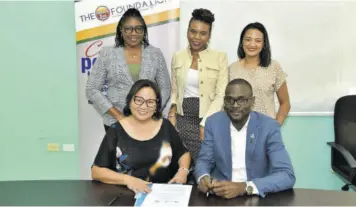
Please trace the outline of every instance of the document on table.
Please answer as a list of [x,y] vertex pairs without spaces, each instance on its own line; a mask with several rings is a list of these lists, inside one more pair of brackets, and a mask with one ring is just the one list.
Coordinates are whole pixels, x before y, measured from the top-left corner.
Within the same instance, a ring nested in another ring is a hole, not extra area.
[[192,186],[190,185],[174,184],[152,184],[151,187],[151,192],[146,194],[142,194],[138,195],[134,206],[149,207],[153,206],[158,207],[168,207],[166,206],[175,207],[181,207],[188,206],[192,188]]

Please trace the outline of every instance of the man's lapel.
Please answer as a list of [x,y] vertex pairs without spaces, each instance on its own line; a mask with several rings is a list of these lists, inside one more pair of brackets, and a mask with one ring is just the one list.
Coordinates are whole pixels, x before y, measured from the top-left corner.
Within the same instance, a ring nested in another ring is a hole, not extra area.
[[257,141],[259,135],[258,134],[258,128],[259,126],[258,121],[258,117],[256,113],[255,112],[251,112],[250,115],[250,119],[248,125],[246,141],[246,164],[250,162],[247,162],[249,158],[252,158],[254,154],[255,145]]
[[224,147],[223,146],[222,152],[225,156],[223,157],[225,158],[224,161],[226,164],[226,169],[224,173],[225,177],[229,180],[231,180],[232,176],[232,161],[231,142],[231,133],[230,129],[231,121],[225,111],[224,113],[225,115],[223,119],[221,124],[222,128],[220,132],[223,139],[222,138],[223,143],[222,143]]

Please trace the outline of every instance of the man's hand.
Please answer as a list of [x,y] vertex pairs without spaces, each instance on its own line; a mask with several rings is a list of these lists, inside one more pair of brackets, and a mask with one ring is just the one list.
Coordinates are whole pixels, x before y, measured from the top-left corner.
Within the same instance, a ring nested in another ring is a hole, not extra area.
[[200,126],[200,137],[201,143],[203,141],[204,137],[204,127],[202,126]]
[[224,181],[218,182],[218,181],[213,184],[213,188],[212,189],[215,194],[224,198],[229,199],[245,194],[246,184],[245,182],[236,182]]
[[212,189],[213,185],[214,184],[210,182],[211,178],[209,175],[207,175],[203,177],[200,180],[199,186],[199,190],[203,192],[204,193],[206,193]]

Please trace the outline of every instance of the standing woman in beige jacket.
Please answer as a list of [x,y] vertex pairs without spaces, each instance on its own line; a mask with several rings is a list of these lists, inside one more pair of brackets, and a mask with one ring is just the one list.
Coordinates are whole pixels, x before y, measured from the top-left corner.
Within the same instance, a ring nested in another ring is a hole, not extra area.
[[204,133],[204,126],[206,118],[212,114],[222,109],[224,92],[226,86],[228,82],[228,62],[226,53],[216,51],[208,48],[208,43],[211,36],[212,24],[214,21],[214,15],[208,9],[195,9],[192,13],[187,33],[187,37],[189,44],[188,48],[175,53],[172,59],[171,74],[172,91],[171,96],[172,105],[169,114],[169,119],[173,125],[177,128],[184,143],[188,148],[194,161],[196,159]]

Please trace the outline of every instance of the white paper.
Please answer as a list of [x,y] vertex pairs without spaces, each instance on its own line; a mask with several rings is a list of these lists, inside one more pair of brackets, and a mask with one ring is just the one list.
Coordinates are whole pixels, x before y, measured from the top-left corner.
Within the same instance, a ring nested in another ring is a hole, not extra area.
[[168,207],[166,206],[175,207],[181,207],[188,206],[191,193],[192,187],[191,185],[171,184],[153,184],[151,188],[152,190],[151,192],[146,195],[146,197],[141,206],[144,207],[153,207],[151,206],[160,207]]

